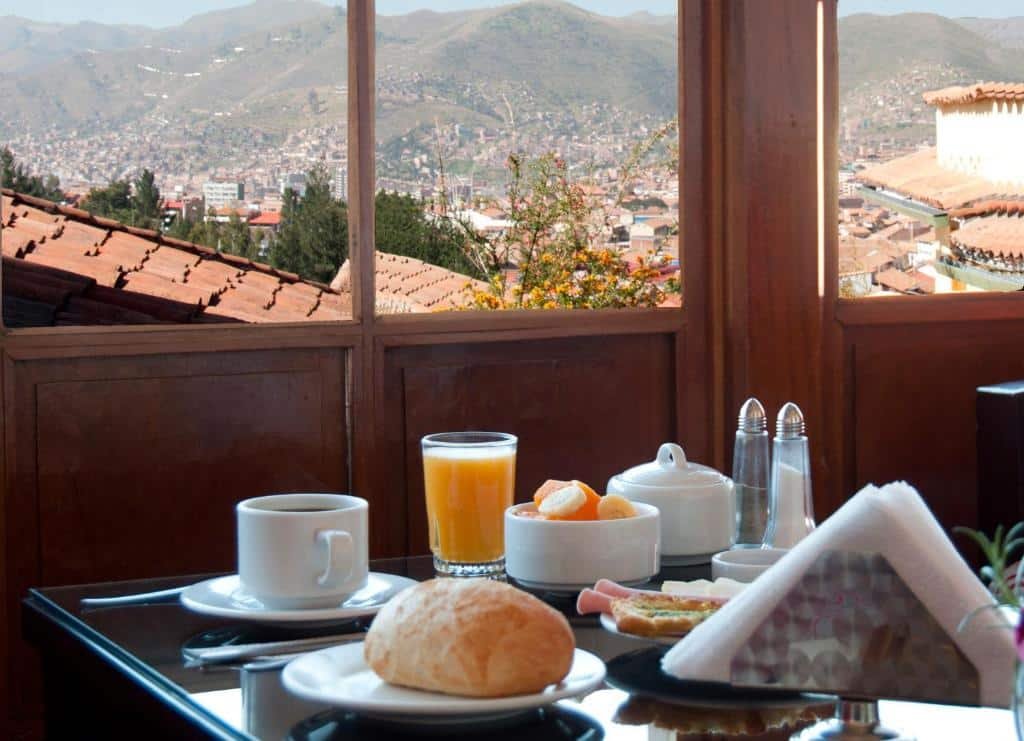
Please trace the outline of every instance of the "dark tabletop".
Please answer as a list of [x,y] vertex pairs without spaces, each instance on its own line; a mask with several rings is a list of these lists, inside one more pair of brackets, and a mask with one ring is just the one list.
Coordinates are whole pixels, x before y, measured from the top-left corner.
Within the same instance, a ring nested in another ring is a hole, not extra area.
[[[214,737],[276,739],[290,735],[296,739],[402,738],[447,737],[451,729],[395,726],[305,702],[288,694],[281,684],[281,667],[263,664],[189,667],[182,656],[182,646],[204,642],[267,640],[291,636],[295,629],[255,628],[193,613],[174,602],[116,607],[82,608],[80,599],[151,591],[195,583],[206,577],[194,576],[31,590],[25,604],[28,622],[71,638],[97,661],[111,665],[121,676],[145,690],[145,696],[168,707]],[[756,700],[745,697],[703,699],[699,692],[667,702],[652,696],[658,688],[639,688],[656,671],[659,648],[647,642],[607,633],[594,617],[575,616],[574,601],[552,595],[538,595],[569,616],[579,646],[609,662],[611,683],[636,687],[637,695],[607,685],[582,698],[563,701],[553,708],[458,731],[459,738],[498,741],[503,738],[646,740],[705,741],[736,738],[766,740],[784,739],[832,711],[832,704],[819,698],[794,696]],[[958,738],[1015,739],[1011,714],[1007,711],[884,701],[881,705],[882,722],[922,741]],[[433,576],[430,558],[380,560],[370,564],[373,571],[426,579]],[[664,571],[655,580],[700,578],[708,575],[701,566]],[[29,630],[29,637],[46,653],[47,642],[39,630]],[[59,671],[59,663],[49,657],[46,672]]]

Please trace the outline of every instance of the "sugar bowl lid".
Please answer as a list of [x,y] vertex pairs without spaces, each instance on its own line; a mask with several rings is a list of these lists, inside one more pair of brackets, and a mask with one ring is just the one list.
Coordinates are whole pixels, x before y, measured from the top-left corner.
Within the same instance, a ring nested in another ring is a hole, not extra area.
[[681,446],[673,443],[666,443],[661,445],[654,461],[633,467],[620,474],[619,478],[624,482],[646,486],[670,488],[676,489],[681,488],[705,487],[722,483],[725,479],[724,475],[712,468],[700,464],[688,462]]

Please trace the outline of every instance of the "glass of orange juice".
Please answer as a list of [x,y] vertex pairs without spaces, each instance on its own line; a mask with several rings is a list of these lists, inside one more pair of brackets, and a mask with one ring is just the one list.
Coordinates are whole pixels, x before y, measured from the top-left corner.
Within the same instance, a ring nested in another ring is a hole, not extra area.
[[504,511],[513,504],[517,438],[509,433],[455,432],[429,435],[422,439],[425,493],[430,545],[437,573],[449,576],[495,576],[504,574]]

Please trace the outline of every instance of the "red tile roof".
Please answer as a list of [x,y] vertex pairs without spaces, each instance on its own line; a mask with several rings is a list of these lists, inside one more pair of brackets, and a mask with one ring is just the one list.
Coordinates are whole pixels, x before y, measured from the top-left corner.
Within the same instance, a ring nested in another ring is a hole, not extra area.
[[281,212],[262,212],[259,215],[249,219],[248,224],[251,226],[278,226],[281,222]]
[[923,96],[926,103],[937,106],[961,104],[991,100],[1000,101],[1024,101],[1024,84],[1018,83],[994,82],[982,82],[973,85],[963,86],[954,86],[933,91],[925,92]]
[[971,219],[962,224],[958,230],[951,233],[951,244],[967,249],[974,249],[991,255],[1024,256],[1024,218],[1019,210],[1000,214],[984,216]]
[[[458,309],[467,306],[472,290],[487,291],[488,284],[459,273],[412,258],[378,251],[376,255],[375,276],[377,309],[379,313],[415,313]],[[350,262],[346,261],[330,286],[336,290],[349,291],[351,285]]]
[[0,236],[3,258],[4,317],[8,326],[182,322],[276,322],[329,321],[351,318],[351,296],[271,267],[143,229],[137,229],[75,209],[3,189]]
[[961,208],[979,201],[991,199],[998,196],[1005,197],[1004,186],[982,178],[943,168],[938,164],[935,149],[931,148],[891,160],[883,164],[868,168],[859,173],[857,179],[865,184],[898,192],[918,201],[943,210]]

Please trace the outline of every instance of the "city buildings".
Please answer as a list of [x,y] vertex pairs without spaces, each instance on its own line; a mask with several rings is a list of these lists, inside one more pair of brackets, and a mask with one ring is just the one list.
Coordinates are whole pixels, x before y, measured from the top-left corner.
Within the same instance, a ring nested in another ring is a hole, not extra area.
[[243,201],[245,197],[244,183],[235,181],[210,181],[203,184],[202,191],[207,209],[216,208],[238,203]]

